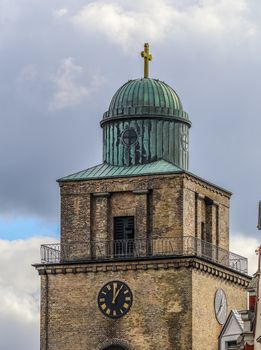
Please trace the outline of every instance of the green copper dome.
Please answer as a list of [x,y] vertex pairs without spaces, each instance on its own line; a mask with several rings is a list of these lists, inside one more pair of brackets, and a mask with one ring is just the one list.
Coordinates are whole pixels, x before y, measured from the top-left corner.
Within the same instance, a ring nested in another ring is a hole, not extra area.
[[165,117],[180,118],[188,120],[188,115],[183,110],[182,104],[177,94],[170,86],[163,82],[156,79],[147,78],[143,78],[129,81],[119,88],[112,98],[108,111],[104,113],[103,119],[126,116],[145,115],[152,115]]
[[143,78],[129,81],[119,88],[114,95],[108,109],[104,114],[101,123],[103,130],[103,159],[104,163],[114,166],[124,167],[147,164],[162,160],[169,162],[178,167],[187,170],[189,154],[188,150],[190,121],[187,113],[183,111],[183,107],[180,99],[176,93],[170,86],[163,82],[155,79],[147,78]]

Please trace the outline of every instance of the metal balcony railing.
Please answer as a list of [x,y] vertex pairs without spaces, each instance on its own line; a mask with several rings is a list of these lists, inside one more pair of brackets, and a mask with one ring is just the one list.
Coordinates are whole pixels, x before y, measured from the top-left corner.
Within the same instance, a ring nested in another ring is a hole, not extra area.
[[76,242],[57,244],[46,244],[41,246],[41,261],[43,264],[72,262],[95,261],[103,261],[129,259],[150,258],[169,257],[192,256],[200,257],[213,262],[240,272],[246,274],[248,271],[248,262],[246,258],[231,252],[207,242],[191,236],[174,238],[159,238],[147,239],[103,241]]

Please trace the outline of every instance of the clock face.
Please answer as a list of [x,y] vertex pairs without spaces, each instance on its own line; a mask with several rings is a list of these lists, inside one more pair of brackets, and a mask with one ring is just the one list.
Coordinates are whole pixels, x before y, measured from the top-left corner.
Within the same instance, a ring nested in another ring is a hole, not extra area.
[[126,129],[122,134],[122,141],[126,147],[129,147],[137,143],[138,137],[138,136],[134,128],[128,128],[130,129]]
[[181,133],[181,139],[180,137],[181,141],[181,146],[184,151],[188,151],[188,143],[189,145],[188,141],[188,137],[187,133],[183,133],[182,135]]
[[215,295],[214,304],[216,317],[219,323],[223,325],[225,323],[227,316],[227,311],[228,307],[227,304],[227,300],[226,295],[223,289],[219,288],[216,292]]
[[118,281],[111,281],[102,287],[99,293],[98,298],[98,305],[102,313],[106,316],[112,318],[118,318],[124,316],[128,312],[131,307],[133,299],[132,293],[130,289],[124,282]]

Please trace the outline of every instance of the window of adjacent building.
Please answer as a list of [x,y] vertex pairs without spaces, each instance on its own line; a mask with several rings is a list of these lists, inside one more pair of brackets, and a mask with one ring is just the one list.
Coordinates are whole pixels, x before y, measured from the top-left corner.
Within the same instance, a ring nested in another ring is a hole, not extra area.
[[237,344],[237,342],[235,341],[229,341],[227,342],[226,343],[226,349],[229,350],[236,350],[238,349]]

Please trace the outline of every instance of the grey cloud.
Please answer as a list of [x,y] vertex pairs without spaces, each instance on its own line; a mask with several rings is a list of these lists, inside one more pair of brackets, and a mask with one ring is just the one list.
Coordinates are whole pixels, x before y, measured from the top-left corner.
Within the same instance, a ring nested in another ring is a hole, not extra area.
[[[35,216],[47,221],[59,221],[59,192],[55,179],[101,162],[102,136],[99,123],[114,93],[126,80],[142,76],[143,67],[139,53],[144,42],[150,38],[153,57],[150,70],[153,77],[163,80],[173,87],[180,96],[193,124],[190,133],[190,171],[234,192],[231,209],[232,249],[244,255],[247,244],[249,257],[260,239],[256,228],[257,202],[261,198],[260,179],[261,168],[260,155],[261,144],[260,53],[260,1],[224,1],[202,1],[201,7],[220,4],[216,9],[217,19],[223,18],[214,29],[206,30],[203,12],[194,13],[189,24],[187,17],[193,6],[199,8],[199,1],[167,1],[175,11],[169,26],[160,28],[161,37],[153,38],[153,32],[159,23],[144,31],[139,26],[126,33],[126,42],[115,40],[112,34],[106,36],[101,30],[96,31],[95,23],[90,28],[76,26],[72,19],[91,1],[64,1],[52,0],[41,2],[30,0],[3,0],[0,5],[0,188],[0,217],[12,213],[28,216]],[[1,333],[0,342],[5,345],[5,349],[37,349],[38,343],[37,310],[32,311],[32,320],[24,323],[24,315],[8,314],[6,310],[1,310],[0,317]],[[74,88],[80,87],[89,92],[73,99],[57,108],[49,109],[59,88],[52,78],[57,76],[62,61],[71,56],[73,64],[82,68],[73,78]],[[14,285],[11,297],[32,301],[30,295],[37,295],[38,277],[32,269],[35,279],[21,271],[20,275],[25,277],[24,281],[34,281],[26,295],[24,285]],[[137,11],[144,12],[146,2],[140,1],[136,9],[133,1],[110,1],[118,5],[124,15]],[[19,257],[22,266],[29,265],[33,259],[38,260],[39,244],[43,241],[40,237],[33,245],[34,253],[30,254],[25,250]],[[12,282],[7,275],[3,275],[6,288],[0,288],[0,295],[6,295]],[[17,261],[17,257],[8,262],[2,253],[1,263],[10,266],[12,261]],[[236,22],[232,22],[231,3],[236,10]],[[28,309],[28,304],[19,303],[21,310]],[[17,337],[10,337],[15,327]],[[7,247],[17,253],[18,247]],[[251,259],[252,271],[255,262]]]
[[[231,223],[233,229],[256,237],[256,202],[261,196],[259,186],[260,163],[259,159],[260,139],[259,134],[260,126],[260,47],[260,14],[258,2],[239,1],[235,8],[235,20],[232,22],[231,1],[222,1],[213,7],[217,25],[210,24],[210,6],[216,2],[204,1],[200,9],[196,1],[175,1],[161,2],[172,9],[167,23],[150,23],[144,31],[137,27],[125,28],[126,42],[114,40],[113,33],[108,36],[102,30],[96,31],[96,23],[92,21],[92,27],[78,27],[72,20],[90,3],[102,6],[103,2],[82,1],[72,4],[68,1],[48,1],[41,4],[29,0],[13,1],[15,11],[10,7],[0,18],[0,25],[5,29],[0,40],[0,99],[1,111],[0,126],[1,192],[0,214],[4,215],[10,211],[26,215],[38,216],[46,220],[58,220],[59,196],[56,178],[88,167],[101,161],[102,138],[99,122],[117,88],[127,80],[142,76],[142,63],[139,53],[148,35],[151,40],[153,59],[151,66],[151,75],[167,82],[177,90],[192,121],[190,148],[190,170],[209,180],[233,191]],[[76,93],[73,103],[69,103],[72,96],[66,89],[64,108],[48,108],[58,89],[51,78],[57,75],[61,62],[71,56],[75,65],[82,68],[77,74],[77,86],[82,89],[81,99]],[[139,16],[145,16],[146,1],[139,4],[135,10],[135,4],[124,1],[111,1],[113,10],[117,4],[124,21],[129,21],[128,15],[139,11]],[[95,79],[100,80],[100,85],[94,89]],[[159,29],[154,42],[153,33]],[[225,22],[223,15],[227,9],[227,17]],[[5,6],[9,6],[10,2],[4,2]]]

